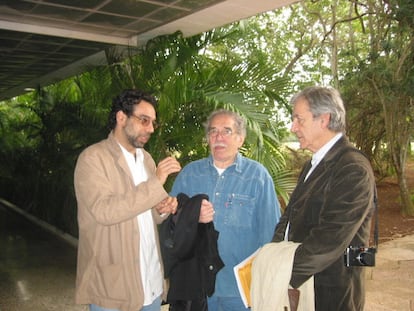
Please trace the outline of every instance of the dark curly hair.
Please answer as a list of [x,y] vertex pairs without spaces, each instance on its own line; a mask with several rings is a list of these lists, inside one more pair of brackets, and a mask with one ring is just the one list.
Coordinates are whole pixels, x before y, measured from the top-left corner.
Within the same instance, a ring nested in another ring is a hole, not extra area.
[[130,89],[128,90],[124,90],[121,94],[117,96],[113,99],[112,104],[111,111],[109,115],[108,124],[109,129],[112,130],[115,128],[117,122],[116,119],[116,115],[118,111],[123,111],[128,117],[132,115],[134,109],[134,105],[138,104],[143,100],[151,104],[155,108],[157,107],[158,103],[155,97],[141,90]]

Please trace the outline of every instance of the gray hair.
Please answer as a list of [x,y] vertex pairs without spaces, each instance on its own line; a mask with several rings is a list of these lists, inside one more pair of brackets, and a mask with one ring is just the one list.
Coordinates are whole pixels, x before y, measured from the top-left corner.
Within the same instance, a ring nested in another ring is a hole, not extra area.
[[335,132],[345,132],[346,126],[346,114],[343,102],[339,92],[335,89],[331,87],[312,86],[306,88],[300,92],[293,96],[290,102],[292,106],[300,99],[304,99],[308,102],[310,110],[314,118],[326,113],[330,113],[330,120],[328,126],[329,129]]
[[246,137],[247,132],[246,127],[246,122],[244,118],[243,118],[238,114],[232,111],[224,109],[220,109],[212,112],[209,116],[204,124],[205,132],[207,134],[211,126],[211,123],[213,119],[217,116],[221,115],[225,115],[230,117],[234,120],[235,128],[236,133],[242,136],[242,137]]

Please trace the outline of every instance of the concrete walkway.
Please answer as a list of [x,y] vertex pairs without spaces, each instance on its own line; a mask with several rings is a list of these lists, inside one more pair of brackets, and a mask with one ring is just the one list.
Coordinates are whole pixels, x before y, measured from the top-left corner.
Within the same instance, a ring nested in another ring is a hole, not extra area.
[[87,307],[74,305],[74,295],[76,264],[76,248],[68,243],[57,235],[53,234],[19,214],[10,209],[0,205],[0,311],[87,311]]
[[379,250],[376,257],[376,266],[372,268],[368,268],[366,290],[366,311],[388,311],[392,310],[399,311],[414,311],[414,235],[412,235],[379,244]]
[[[31,220],[0,204],[0,311],[88,311],[87,307],[74,304],[74,293],[76,266],[76,248],[64,235],[60,236],[57,231],[42,228]],[[376,266],[372,268],[367,268],[367,282],[366,305],[365,311],[414,311],[414,236],[408,236],[381,244],[376,257]],[[169,307],[163,306],[162,311],[167,311]]]

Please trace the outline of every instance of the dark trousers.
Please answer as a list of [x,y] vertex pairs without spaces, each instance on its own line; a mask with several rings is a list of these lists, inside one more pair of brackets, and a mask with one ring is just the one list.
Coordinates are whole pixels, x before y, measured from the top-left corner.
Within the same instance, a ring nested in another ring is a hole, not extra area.
[[169,311],[208,311],[207,300],[206,298],[201,298],[197,300],[192,300],[186,301],[182,300],[174,301],[169,302]]

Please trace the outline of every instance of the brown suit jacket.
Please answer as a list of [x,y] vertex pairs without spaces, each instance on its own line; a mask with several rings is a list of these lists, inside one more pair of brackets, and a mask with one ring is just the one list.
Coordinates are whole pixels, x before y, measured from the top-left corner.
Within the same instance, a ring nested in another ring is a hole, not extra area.
[[374,208],[374,195],[375,181],[373,172],[369,162],[365,156],[356,150],[343,136],[325,156],[305,182],[303,181],[308,169],[303,169],[285,212],[276,228],[273,241],[283,241],[286,225],[290,221],[289,240],[301,243],[296,251],[290,284],[295,288],[300,287],[310,276],[315,275],[315,298],[316,310],[347,310],[351,311],[362,310],[365,300],[363,267],[345,267],[343,256],[345,250],[349,245],[356,246],[366,246],[369,242],[371,219]]

